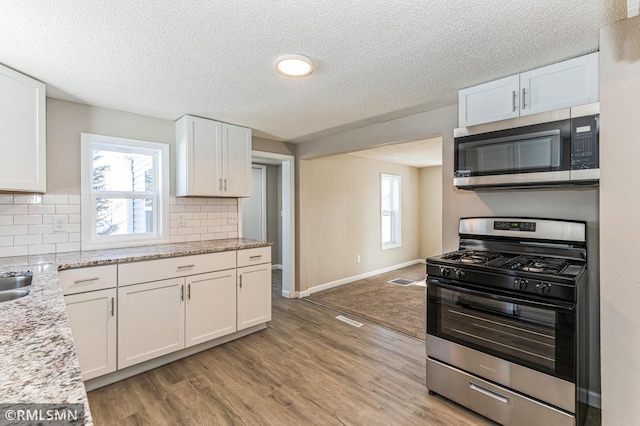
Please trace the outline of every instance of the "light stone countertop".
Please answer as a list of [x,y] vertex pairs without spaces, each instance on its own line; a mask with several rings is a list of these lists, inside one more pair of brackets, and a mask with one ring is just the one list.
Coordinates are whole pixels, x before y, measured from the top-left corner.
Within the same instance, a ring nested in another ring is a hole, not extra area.
[[1,367],[0,382],[0,403],[81,403],[85,405],[85,425],[93,424],[75,350],[64,299],[57,271],[65,269],[228,251],[270,246],[273,243],[242,239],[226,239],[187,243],[42,255],[0,258],[0,272],[26,270],[33,270],[32,290],[28,296],[11,301],[0,303],[0,363]]

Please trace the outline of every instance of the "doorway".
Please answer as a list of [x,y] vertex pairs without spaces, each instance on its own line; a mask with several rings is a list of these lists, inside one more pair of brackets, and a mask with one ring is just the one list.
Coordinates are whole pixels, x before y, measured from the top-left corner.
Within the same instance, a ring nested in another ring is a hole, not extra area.
[[266,165],[253,164],[251,173],[252,185],[252,197],[246,198],[242,204],[242,237],[257,240],[267,240],[267,180]]
[[[294,156],[260,151],[252,151],[252,162],[257,163],[253,167],[257,168],[261,165],[271,165],[278,166],[278,189],[277,193],[281,194],[277,199],[276,213],[278,221],[279,236],[278,240],[280,244],[282,276],[282,296],[288,298],[296,297],[295,286],[295,233],[293,220],[295,216],[294,169],[295,160]],[[239,222],[242,226],[239,230],[239,237],[256,239],[252,227],[258,225],[247,225],[247,233],[245,233],[245,211],[250,217],[256,215],[256,211],[261,211],[262,208],[267,209],[267,205],[274,202],[273,198],[269,199],[269,192],[265,187],[263,195],[258,195],[262,200],[243,199]],[[252,169],[252,178],[258,179],[262,172]],[[263,237],[257,239],[268,240],[270,233],[265,225],[266,230]],[[265,175],[262,181],[266,185],[267,180],[266,175],[269,171],[265,171]],[[252,207],[245,207],[251,203],[260,203]],[[254,224],[258,223],[258,219],[250,219]],[[256,184],[262,187],[262,183]],[[266,219],[266,214],[262,217]]]

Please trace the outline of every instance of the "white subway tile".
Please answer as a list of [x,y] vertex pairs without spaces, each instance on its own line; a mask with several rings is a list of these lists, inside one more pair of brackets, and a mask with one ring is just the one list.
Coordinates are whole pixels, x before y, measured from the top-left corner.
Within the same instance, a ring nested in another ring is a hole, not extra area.
[[196,234],[206,233],[208,232],[208,228],[206,227],[194,227],[193,229],[193,233]]
[[220,205],[222,206],[215,206],[215,211],[218,212],[227,212],[228,210],[228,206],[224,206]]
[[208,218],[208,214],[206,213],[194,213],[193,216],[194,219],[206,219]]
[[209,226],[208,228],[208,232],[211,233],[216,233],[220,232],[221,228],[221,226]]
[[178,221],[176,220],[170,220],[169,224],[170,228],[176,228],[180,225],[178,225]]
[[80,224],[81,222],[81,215],[79,214],[69,214],[68,220],[67,223],[74,224]]
[[27,205],[0,205],[0,215],[26,215],[28,212]]
[[9,246],[13,246],[13,236],[1,236],[0,239],[0,246],[4,247]]
[[201,226],[201,222],[200,220],[196,220],[192,219],[190,220],[186,220],[186,226],[189,227],[197,227]]
[[56,214],[80,214],[80,205],[56,205]]
[[186,198],[182,197],[177,199],[179,205],[189,205],[193,204],[193,200],[190,198]]
[[237,206],[238,203],[238,199],[236,198],[224,198],[222,204],[229,206]]
[[214,213],[208,213],[208,218],[211,219],[217,219],[222,218],[222,213],[218,212]]
[[69,199],[68,200],[69,204],[80,205],[81,203],[81,196],[79,195],[68,195]]
[[72,224],[68,223],[64,225],[65,231],[69,233],[76,232],[81,232],[81,225],[79,224]]
[[48,224],[44,225],[29,225],[29,234],[51,234],[54,232],[52,224]]
[[13,225],[13,215],[0,215],[0,225]]
[[69,202],[69,196],[66,194],[45,194],[42,199],[42,204],[68,204]]
[[24,256],[28,255],[28,246],[24,245],[26,246],[16,246],[0,247],[0,257],[23,256]]
[[56,244],[56,252],[61,253],[63,252],[80,251],[80,242],[71,242],[67,243],[60,243]]
[[42,244],[42,235],[26,235],[22,236],[15,236],[14,239],[14,244],[17,245],[37,245]]
[[175,196],[171,196],[169,200],[170,205],[174,205],[178,204],[177,198]]
[[33,215],[55,214],[56,209],[54,205],[50,205],[32,204],[33,205],[28,205],[28,214]]
[[42,219],[42,223],[45,224],[53,224],[54,222],[54,215],[52,214],[50,215],[46,214],[48,215],[43,215]]
[[211,205],[204,205],[202,206],[201,207],[201,212],[214,212],[215,210],[215,206]]
[[178,235],[189,235],[193,233],[193,229],[188,227],[180,227],[182,228],[178,228]]
[[177,228],[172,228],[168,231],[170,232],[170,236],[173,236],[178,235]]
[[14,204],[41,204],[42,200],[42,196],[40,195],[14,195]]
[[72,233],[68,233],[69,238],[69,242],[80,242],[81,240],[81,233],[77,233],[76,232]]
[[42,244],[38,245],[29,245],[28,251],[30,255],[34,255],[50,253],[55,253],[56,251],[56,245],[54,244]]
[[13,204],[13,202],[14,196],[11,194],[0,194],[0,204],[9,204],[9,205]]
[[183,213],[179,215],[186,220],[192,220],[193,218],[193,213]]
[[238,238],[238,232],[228,232],[227,234],[227,238]]
[[43,241],[42,239],[43,244],[58,243],[65,243],[69,242],[69,234],[65,233],[58,233],[56,234],[47,234],[43,235]]
[[177,235],[175,236],[170,236],[170,243],[181,243],[185,242],[185,236],[183,235]]
[[203,241],[207,240],[211,240],[215,239],[215,234],[213,233],[204,233],[202,234],[201,235],[201,240]]
[[201,226],[206,226],[206,227],[215,225],[214,220],[212,219],[204,219],[206,220],[201,220]]
[[185,211],[188,212],[200,212],[200,206],[198,205],[186,205],[185,207]]
[[17,215],[15,216],[14,217],[14,224],[17,225],[37,225],[42,224],[42,215]]
[[215,238],[213,239],[226,239],[227,237],[227,233],[225,232],[221,232],[219,233],[215,233]]
[[13,225],[11,226],[0,226],[0,235],[13,235],[11,236],[20,235],[28,235],[28,226],[26,225]]
[[219,198],[209,198],[207,204],[210,205],[221,205],[223,199]]
[[170,205],[170,212],[174,213],[180,213],[185,211],[185,207],[187,206],[181,205]]
[[230,232],[234,231],[234,227],[231,225],[225,225],[221,227],[221,231],[226,232]]
[[216,225],[223,226],[228,224],[227,219],[214,219],[214,225]]
[[236,206],[227,206],[228,212],[236,212],[238,211],[238,207]]
[[185,238],[185,242],[187,242],[200,241],[201,239],[200,234],[194,234],[190,235],[186,235]]

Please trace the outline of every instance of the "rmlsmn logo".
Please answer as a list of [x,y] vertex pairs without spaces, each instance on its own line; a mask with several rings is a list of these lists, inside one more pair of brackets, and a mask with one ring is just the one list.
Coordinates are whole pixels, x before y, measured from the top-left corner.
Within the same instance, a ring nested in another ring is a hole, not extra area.
[[493,368],[487,366],[483,364],[480,364],[480,368],[482,368],[486,370],[488,370],[494,373],[496,373],[496,370]]

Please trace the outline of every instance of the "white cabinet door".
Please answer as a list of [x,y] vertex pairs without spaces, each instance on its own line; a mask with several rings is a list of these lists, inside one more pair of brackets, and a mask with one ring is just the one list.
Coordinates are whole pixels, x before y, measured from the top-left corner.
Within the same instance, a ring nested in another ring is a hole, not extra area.
[[186,277],[187,294],[186,317],[186,348],[195,345],[232,333],[236,331],[236,291],[235,287],[236,275],[236,268],[230,270]]
[[598,102],[598,52],[572,59],[520,74],[520,115],[527,115],[590,103]]
[[83,380],[87,380],[116,371],[116,305],[115,301],[117,289],[113,289],[103,290],[65,296],[65,301],[76,350],[79,360]]
[[176,122],[176,133],[177,137],[176,146],[176,196],[223,196],[223,175],[221,151],[222,147],[222,124],[215,121],[186,115]]
[[10,69],[0,65],[0,142],[0,190],[5,191],[46,192],[46,128],[45,85]]
[[225,196],[236,197],[251,197],[251,129],[226,124],[222,124],[223,139],[223,163],[224,177],[223,188]]
[[518,104],[519,96],[519,76],[515,75],[458,91],[459,92],[459,126],[464,127],[489,122],[511,118],[519,116]]
[[119,325],[118,330],[118,368],[122,369],[184,348],[184,300],[185,296],[184,277],[147,283],[118,288]]
[[237,269],[238,277],[237,302],[237,330],[239,331],[249,327],[267,322],[271,320],[271,263],[256,265]]

